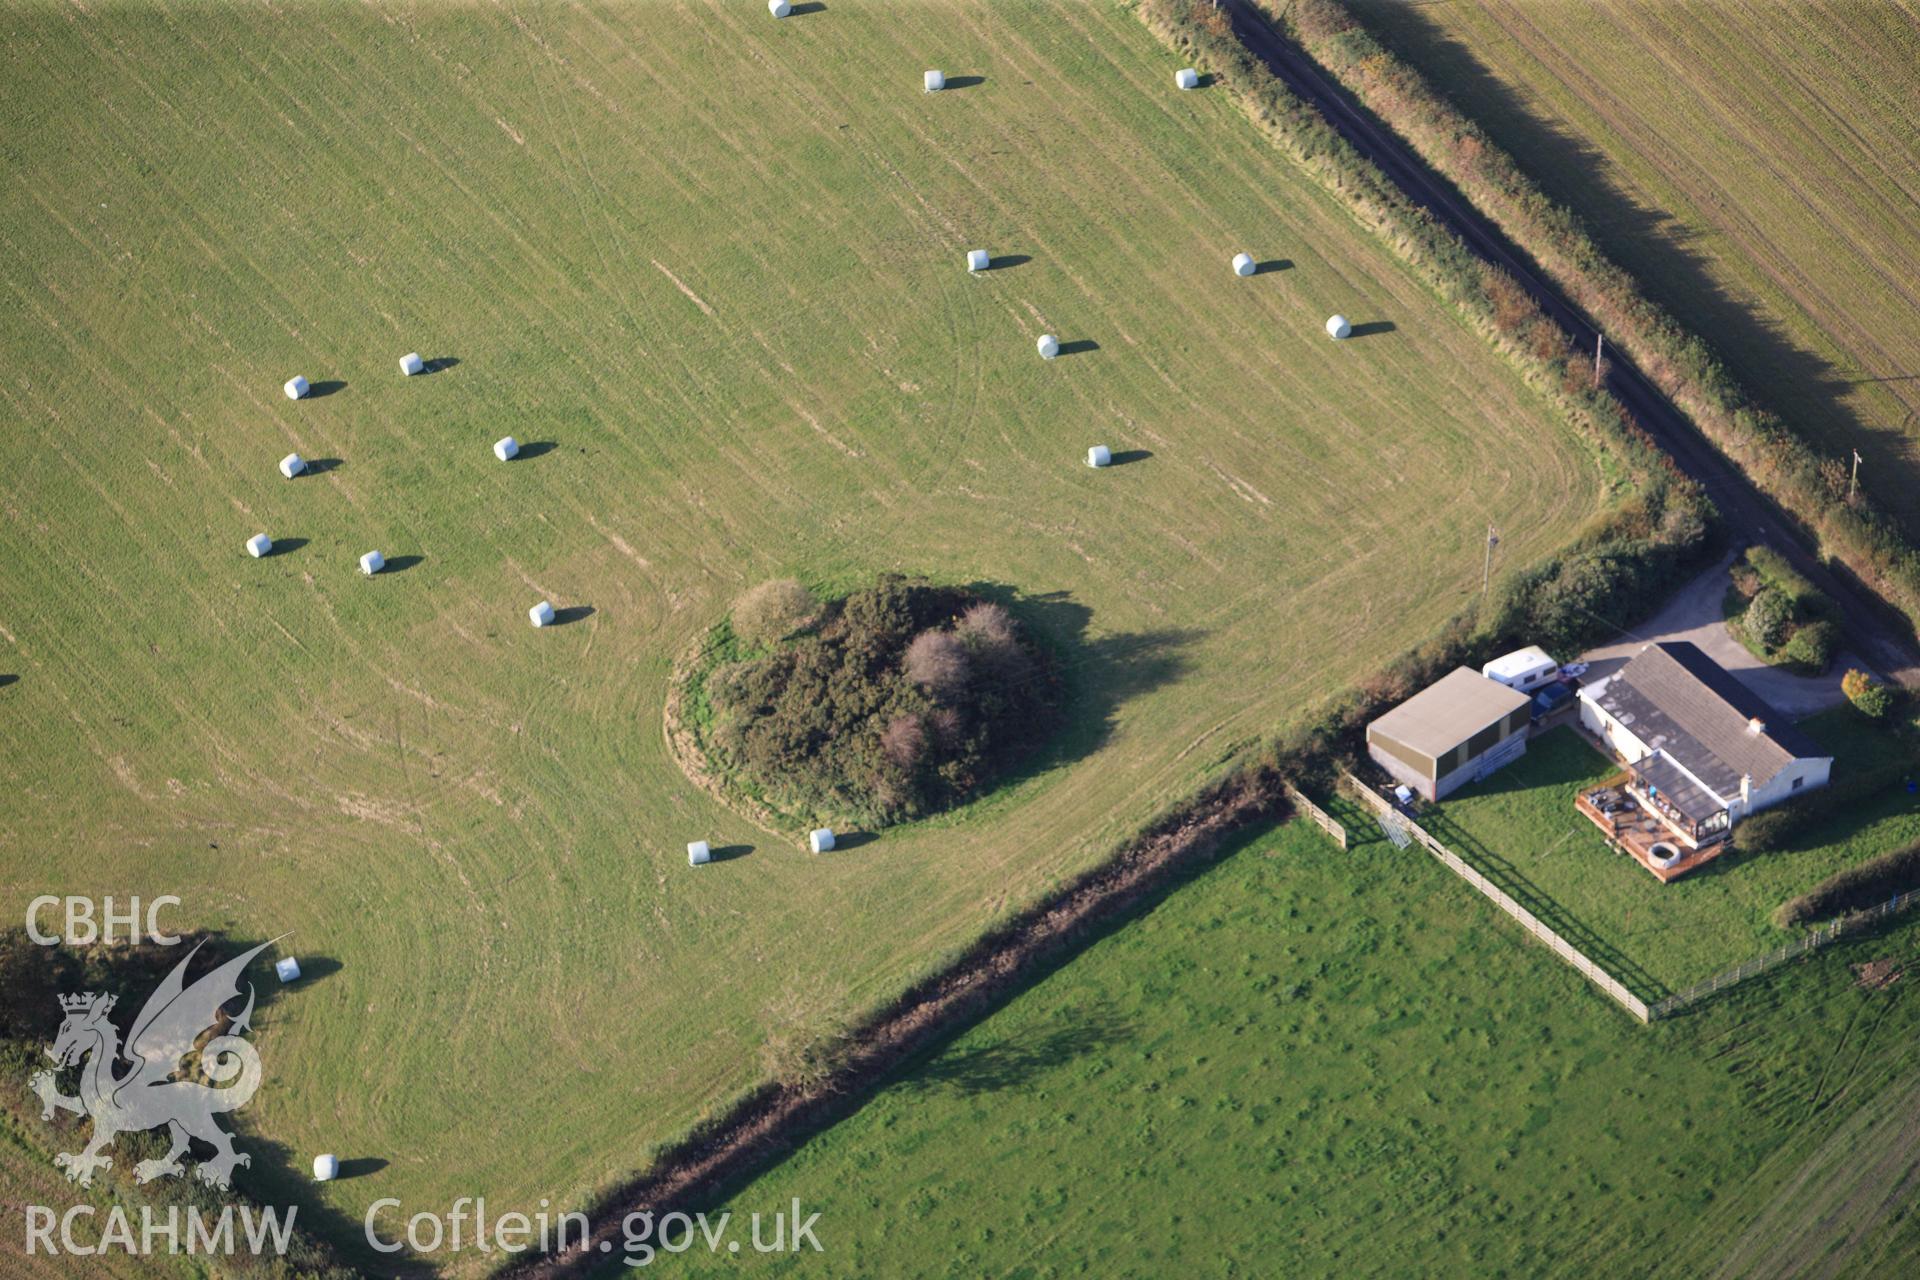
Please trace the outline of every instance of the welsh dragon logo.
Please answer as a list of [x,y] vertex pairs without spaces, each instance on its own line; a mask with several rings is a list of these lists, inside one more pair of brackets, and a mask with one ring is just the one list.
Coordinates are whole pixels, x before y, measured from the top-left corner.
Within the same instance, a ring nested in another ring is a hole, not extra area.
[[[28,1086],[42,1100],[44,1120],[59,1108],[92,1118],[92,1138],[81,1152],[56,1154],[55,1161],[73,1182],[90,1186],[95,1170],[112,1167],[112,1157],[104,1153],[118,1134],[168,1128],[172,1146],[164,1157],[140,1161],[135,1170],[139,1183],[181,1174],[191,1138],[215,1147],[215,1158],[198,1163],[195,1175],[208,1184],[227,1189],[235,1166],[250,1164],[250,1156],[234,1151],[232,1137],[215,1123],[216,1114],[244,1107],[257,1090],[262,1075],[259,1055],[242,1036],[249,1028],[255,1000],[251,983],[246,988],[246,1005],[222,1033],[199,1045],[200,1035],[218,1024],[223,1006],[239,996],[240,974],[271,941],[240,954],[186,987],[183,977],[198,945],[164,979],[137,1015],[123,1049],[118,1031],[109,1018],[117,997],[91,992],[60,997],[65,1017],[49,1053],[62,1071],[80,1064],[79,1096],[60,1094],[53,1069],[33,1074]],[[198,1070],[211,1084],[174,1076],[198,1046]]]

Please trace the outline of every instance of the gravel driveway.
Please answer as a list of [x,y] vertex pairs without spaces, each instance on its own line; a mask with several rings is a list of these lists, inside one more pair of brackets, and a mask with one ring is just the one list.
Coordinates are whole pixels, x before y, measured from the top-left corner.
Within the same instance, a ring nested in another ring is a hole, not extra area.
[[1684,584],[1659,613],[1610,643],[1581,656],[1591,665],[1583,680],[1588,684],[1619,669],[1645,646],[1656,641],[1684,640],[1694,643],[1751,690],[1783,714],[1796,720],[1844,701],[1840,680],[1849,666],[1867,666],[1858,656],[1843,648],[1824,677],[1803,677],[1765,664],[1748,652],[1728,631],[1722,616],[1722,601],[1728,585],[1728,570],[1734,558],[1731,554],[1717,566]]

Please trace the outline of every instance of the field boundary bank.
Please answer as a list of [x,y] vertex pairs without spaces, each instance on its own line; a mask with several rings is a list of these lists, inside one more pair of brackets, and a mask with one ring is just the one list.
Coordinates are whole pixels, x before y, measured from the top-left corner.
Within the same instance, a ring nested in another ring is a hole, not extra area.
[[1157,820],[1115,855],[972,944],[959,959],[911,988],[854,1031],[844,1064],[816,1085],[767,1083],[741,1099],[722,1116],[671,1147],[639,1178],[609,1194],[589,1214],[589,1237],[578,1249],[505,1267],[496,1275],[545,1279],[583,1275],[618,1255],[600,1251],[602,1241],[618,1249],[622,1219],[638,1210],[660,1214],[714,1195],[751,1176],[854,1111],[903,1064],[972,1025],[1050,963],[1069,955],[1100,930],[1205,867],[1228,839],[1287,814],[1285,783],[1270,763],[1231,773]]
[[1344,777],[1360,799],[1382,818],[1383,829],[1388,829],[1388,814],[1439,862],[1505,912],[1574,969],[1644,1024],[1660,1015],[1599,964],[1590,959],[1422,827],[1349,771]]
[[1637,376],[1710,445],[1714,453],[1847,571],[1830,576],[1818,556],[1811,558],[1823,577],[1845,576],[1865,587],[1872,603],[1901,616],[1901,663],[1885,672],[1914,678],[1911,638],[1920,621],[1920,550],[1903,527],[1864,496],[1849,505],[1825,457],[1787,423],[1749,397],[1708,345],[1646,296],[1635,277],[1606,256],[1573,212],[1553,202],[1525,170],[1470,117],[1438,94],[1421,73],[1383,45],[1340,0],[1228,0],[1229,8],[1287,34],[1304,57],[1390,130],[1396,140],[1464,197],[1474,211],[1531,260],[1584,314],[1583,320],[1633,363],[1628,370],[1607,369],[1607,383],[1618,386],[1621,372]]

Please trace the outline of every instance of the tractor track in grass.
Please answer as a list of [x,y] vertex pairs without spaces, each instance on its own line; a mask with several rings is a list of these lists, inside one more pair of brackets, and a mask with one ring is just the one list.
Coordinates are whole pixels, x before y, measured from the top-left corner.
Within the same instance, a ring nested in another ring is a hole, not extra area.
[[973,945],[954,964],[910,989],[854,1032],[845,1064],[822,1083],[810,1086],[767,1084],[753,1092],[713,1124],[669,1149],[653,1168],[606,1198],[589,1216],[589,1237],[577,1248],[525,1262],[502,1273],[517,1280],[548,1280],[585,1275],[617,1258],[623,1220],[631,1213],[701,1209],[861,1107],[904,1064],[942,1044],[1004,1003],[1007,998],[1100,936],[1100,931],[1153,902],[1210,862],[1229,838],[1285,812],[1279,774],[1263,766],[1228,777],[1157,821],[1110,860],[1072,881]]
[[[1609,352],[1606,384],[1634,420],[1715,503],[1736,540],[1770,544],[1838,604],[1855,645],[1886,677],[1909,687],[1920,687],[1920,653],[1888,616],[1890,607],[1850,574],[1837,573],[1798,539],[1793,516],[1763,494],[1695,428],[1689,419],[1618,349]],[[1600,332],[1592,320],[1543,278],[1542,273],[1482,214],[1426,166],[1398,136],[1352,102],[1334,78],[1276,28],[1251,0],[1224,0],[1236,37],[1292,92],[1320,112],[1337,132],[1411,201],[1458,237],[1473,254],[1507,271],[1581,350],[1593,350]]]

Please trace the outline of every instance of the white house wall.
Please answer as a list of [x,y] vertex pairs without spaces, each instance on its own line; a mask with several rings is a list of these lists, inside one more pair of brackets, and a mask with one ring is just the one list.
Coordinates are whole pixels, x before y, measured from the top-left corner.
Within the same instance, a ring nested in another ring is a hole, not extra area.
[[1607,743],[1619,758],[1629,763],[1637,762],[1651,754],[1650,749],[1628,729],[1594,703],[1583,698],[1580,701],[1580,719],[1583,726]]
[[[1766,786],[1754,788],[1750,805],[1745,807],[1745,813],[1757,812],[1827,785],[1830,780],[1831,758],[1798,758],[1784,768]],[[1744,815],[1738,802],[1729,807],[1736,818]],[[1794,784],[1796,778],[1803,780],[1797,790]]]

